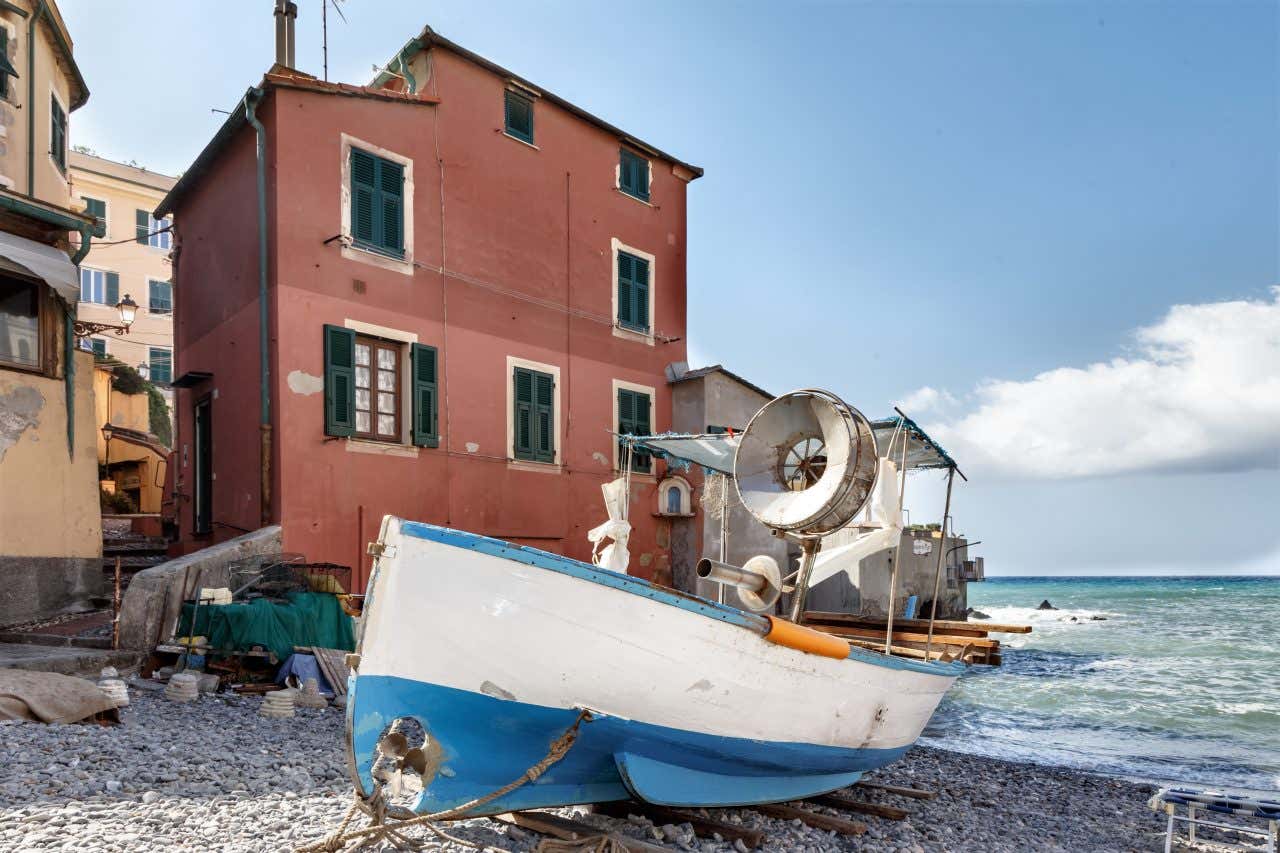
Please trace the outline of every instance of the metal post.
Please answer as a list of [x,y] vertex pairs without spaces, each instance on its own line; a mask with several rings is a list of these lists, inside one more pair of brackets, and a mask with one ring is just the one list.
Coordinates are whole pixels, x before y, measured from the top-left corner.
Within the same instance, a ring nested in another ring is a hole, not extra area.
[[[885,645],[885,655],[891,654],[891,642],[896,604],[896,588],[898,567],[901,560],[903,531],[900,530],[894,558],[891,565],[887,623]],[[904,428],[899,477],[899,506],[901,510],[905,495],[906,469],[905,462],[907,447],[907,435]],[[892,447],[886,455],[891,456]]]
[[[720,479],[721,504],[720,523],[720,562],[728,563],[727,541],[729,526],[730,499],[729,495],[727,474],[716,474]],[[717,586],[717,601],[721,604],[725,603],[726,590],[723,584]]]
[[945,544],[947,529],[947,522],[949,517],[953,483],[956,470],[954,464],[948,468],[947,486],[943,517],[940,531],[941,535],[938,551],[938,558],[936,564],[935,579],[926,646],[926,663],[929,659],[937,609],[937,601],[940,590],[940,578],[946,550]]
[[801,624],[804,611],[804,606],[807,596],[809,582],[814,566],[816,555],[821,546],[821,537],[813,536],[802,537],[800,543],[802,551],[801,562],[795,581],[791,607],[790,620],[797,625]]

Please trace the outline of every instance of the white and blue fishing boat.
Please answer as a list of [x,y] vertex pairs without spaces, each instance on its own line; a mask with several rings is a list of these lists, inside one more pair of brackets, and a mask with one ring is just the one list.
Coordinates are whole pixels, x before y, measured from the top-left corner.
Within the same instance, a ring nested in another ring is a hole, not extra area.
[[698,574],[736,587],[760,611],[773,610],[783,589],[791,591],[790,619],[694,597],[612,569],[460,531],[388,516],[382,523],[348,698],[348,750],[357,792],[364,798],[377,796],[379,746],[396,720],[415,719],[427,735],[415,766],[423,785],[412,810],[424,815],[469,803],[520,777],[586,711],[574,747],[540,777],[475,810],[479,814],[633,798],[668,806],[730,806],[785,801],[835,790],[898,758],[912,745],[965,664],[942,654],[907,657],[855,644],[799,623],[821,535],[844,525],[867,504],[886,457],[865,417],[825,391],[801,391],[778,398],[761,410],[741,436],[657,436],[634,439],[654,452],[690,460],[711,470],[732,471],[740,499],[762,522],[801,544],[803,558],[796,574],[784,580],[770,558],[758,558],[739,568],[704,559]]

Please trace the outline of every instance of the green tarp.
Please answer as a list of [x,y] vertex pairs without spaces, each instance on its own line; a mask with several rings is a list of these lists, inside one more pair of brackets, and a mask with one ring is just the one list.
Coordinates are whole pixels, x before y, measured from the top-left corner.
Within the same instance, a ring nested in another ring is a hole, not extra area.
[[193,604],[184,604],[177,636],[206,636],[214,649],[230,652],[248,651],[255,645],[271,650],[281,662],[293,654],[295,646],[313,646],[351,651],[355,648],[353,619],[347,615],[334,595],[310,592],[287,593],[287,602],[256,599],[248,602],[223,605],[201,604],[195,630],[190,630]]

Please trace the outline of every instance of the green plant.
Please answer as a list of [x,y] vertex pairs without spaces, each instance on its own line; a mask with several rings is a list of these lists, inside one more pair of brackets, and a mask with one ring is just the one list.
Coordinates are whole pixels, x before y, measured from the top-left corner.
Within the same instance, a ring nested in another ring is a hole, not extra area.
[[149,399],[149,431],[158,438],[161,444],[168,448],[172,448],[172,422],[170,416],[170,409],[165,399],[158,389],[148,383],[147,391]]
[[113,389],[119,392],[130,396],[143,393],[150,384],[138,371],[129,365],[119,364],[113,370],[114,376],[112,382]]
[[137,505],[129,495],[121,492],[111,493],[103,489],[100,493],[100,504],[102,511],[121,514],[135,514],[139,511]]

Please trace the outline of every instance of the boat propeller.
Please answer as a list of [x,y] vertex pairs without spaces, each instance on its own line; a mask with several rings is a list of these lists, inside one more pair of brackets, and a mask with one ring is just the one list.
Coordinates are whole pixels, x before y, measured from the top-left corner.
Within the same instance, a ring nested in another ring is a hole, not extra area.
[[387,786],[392,796],[398,796],[405,791],[406,776],[411,773],[421,783],[426,772],[428,763],[426,753],[422,748],[409,746],[409,739],[400,729],[400,724],[398,720],[380,739],[377,744],[377,757],[370,772],[375,780]]

